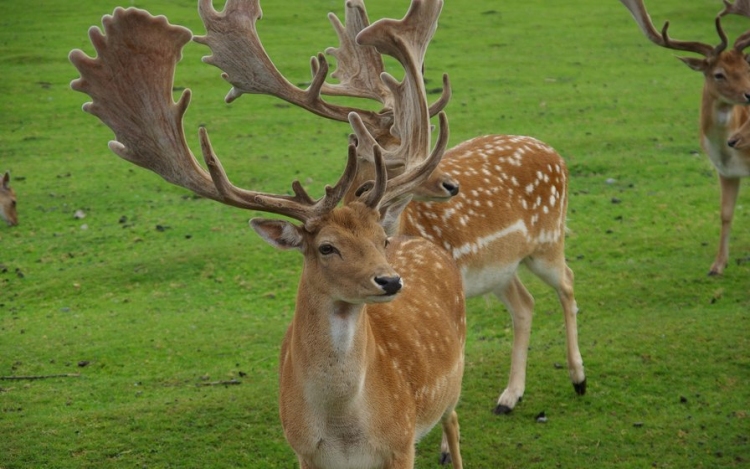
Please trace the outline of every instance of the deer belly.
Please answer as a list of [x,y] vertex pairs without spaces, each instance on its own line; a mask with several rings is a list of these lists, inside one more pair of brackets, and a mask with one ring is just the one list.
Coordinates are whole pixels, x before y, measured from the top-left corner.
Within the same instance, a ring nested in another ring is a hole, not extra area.
[[476,268],[467,265],[461,266],[461,271],[464,283],[465,295],[468,298],[495,292],[509,284],[515,276],[518,266],[518,262],[514,262],[509,264],[503,264],[483,266]]

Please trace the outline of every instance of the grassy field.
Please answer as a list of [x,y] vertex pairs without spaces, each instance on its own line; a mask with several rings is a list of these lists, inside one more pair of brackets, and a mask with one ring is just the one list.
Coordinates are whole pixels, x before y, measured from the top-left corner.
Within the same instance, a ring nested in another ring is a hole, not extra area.
[[[467,468],[645,468],[709,468],[750,466],[750,195],[742,193],[736,210],[730,264],[723,277],[707,277],[719,235],[718,188],[715,172],[699,148],[697,121],[702,77],[644,38],[619,1],[451,0],[445,4],[438,31],[427,55],[428,90],[439,87],[441,73],[450,73],[454,95],[448,110],[452,144],[487,133],[532,135],[552,145],[565,157],[571,171],[567,255],[576,276],[580,342],[588,379],[588,394],[575,396],[565,368],[562,314],[553,291],[530,276],[523,277],[536,300],[525,400],[507,417],[490,412],[507,378],[512,335],[509,316],[494,297],[468,301],[467,365],[459,414],[462,426],[462,454]],[[246,225],[253,214],[203,200],[117,158],[107,147],[111,131],[79,108],[89,98],[68,88],[78,75],[66,56],[75,47],[94,54],[86,30],[119,5],[141,7],[203,35],[194,1],[77,1],[4,2],[0,33],[0,170],[10,170],[19,201],[20,226],[0,226],[0,377],[70,375],[58,378],[0,381],[0,468],[294,468],[297,460],[283,438],[276,401],[278,348],[292,313],[302,258],[267,247]],[[174,84],[194,90],[185,123],[190,145],[197,149],[197,127],[204,123],[234,183],[271,192],[286,192],[295,177],[318,196],[343,167],[348,126],[321,119],[267,97],[246,95],[228,106],[222,99],[229,88],[213,67],[201,63],[206,47],[188,44]],[[325,16],[328,11],[344,14],[340,0],[265,1],[259,29],[270,56],[294,84],[309,80],[308,57],[337,42]],[[669,19],[674,38],[716,43],[713,17],[722,5],[718,0],[648,0],[655,23]],[[437,467],[439,436],[437,429],[418,445],[417,467]],[[407,0],[373,0],[368,7],[371,18],[403,16]],[[747,19],[732,17],[725,22],[731,40],[749,26]],[[544,410],[547,424],[534,420]],[[240,385],[215,385],[233,379]]]

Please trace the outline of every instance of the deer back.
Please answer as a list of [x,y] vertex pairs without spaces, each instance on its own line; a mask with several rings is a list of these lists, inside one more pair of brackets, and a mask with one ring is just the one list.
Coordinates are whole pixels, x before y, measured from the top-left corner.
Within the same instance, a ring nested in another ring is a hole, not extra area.
[[567,187],[568,173],[564,160],[553,148],[531,137],[492,135],[474,138],[446,151],[440,168],[458,181],[463,190],[447,202],[428,202],[414,201],[406,207],[400,220],[399,233],[423,236],[449,252],[463,272],[468,296],[482,293],[493,284],[483,284],[471,281],[471,272],[481,272],[493,266],[512,274],[520,261],[535,252],[563,249],[567,203]]

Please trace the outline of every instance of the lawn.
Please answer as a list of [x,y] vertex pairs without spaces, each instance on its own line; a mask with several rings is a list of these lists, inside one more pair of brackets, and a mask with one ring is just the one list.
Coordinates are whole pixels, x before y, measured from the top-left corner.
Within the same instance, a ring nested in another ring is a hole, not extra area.
[[[468,331],[464,385],[458,410],[462,431],[462,454],[466,468],[645,468],[747,467],[750,457],[750,194],[742,191],[736,210],[728,268],[722,277],[707,277],[719,238],[719,189],[716,174],[698,144],[698,115],[702,77],[643,37],[626,9],[616,0],[544,1],[451,0],[446,3],[426,60],[427,89],[436,100],[442,72],[450,75],[454,95],[448,107],[452,145],[481,134],[531,135],[553,146],[565,158],[570,171],[567,258],[576,276],[580,346],[589,382],[586,396],[576,396],[566,374],[562,312],[553,290],[524,272],[523,279],[536,300],[525,397],[508,417],[491,413],[508,376],[512,337],[510,317],[495,297],[473,298],[467,302]],[[200,198],[116,157],[106,146],[113,132],[80,108],[89,98],[68,86],[79,75],[66,56],[75,48],[94,54],[86,31],[117,6],[138,6],[203,35],[195,2],[94,0],[78,2],[5,2],[0,31],[0,95],[0,171],[9,170],[18,196],[20,226],[0,230],[0,468],[295,468],[298,462],[283,437],[278,414],[278,351],[293,310],[302,257],[270,248],[246,224],[254,214]],[[230,88],[217,69],[200,61],[209,50],[193,42],[186,47],[175,78],[175,89],[190,88],[194,95],[184,123],[190,146],[198,150],[197,128],[205,124],[230,178],[241,187],[284,193],[296,177],[316,196],[341,173],[349,127],[317,117],[270,97],[246,95],[228,105],[222,100]],[[343,0],[264,1],[259,32],[275,65],[295,84],[309,82],[309,57],[337,42],[325,14],[343,15]],[[673,37],[717,44],[713,18],[722,5],[718,0],[647,0],[651,15],[657,25],[669,18]],[[418,445],[417,467],[437,467],[440,433],[436,429]],[[370,0],[369,18],[402,17],[407,0]],[[750,26],[746,18],[730,17],[724,22],[731,41]],[[545,411],[547,423],[535,421]]]

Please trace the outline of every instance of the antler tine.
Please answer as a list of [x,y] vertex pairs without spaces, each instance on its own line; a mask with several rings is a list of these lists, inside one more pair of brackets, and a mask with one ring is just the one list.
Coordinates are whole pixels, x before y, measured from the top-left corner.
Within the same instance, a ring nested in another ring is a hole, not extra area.
[[186,89],[178,102],[174,103],[171,96],[176,63],[180,60],[182,49],[193,35],[184,27],[170,25],[163,16],[153,17],[148,12],[134,8],[123,9],[118,7],[113,14],[102,18],[105,33],[93,26],[88,32],[99,57],[92,59],[79,50],[73,50],[68,57],[82,76],[70,83],[73,89],[87,94],[94,100],[83,105],[84,110],[96,116],[114,131],[116,140],[109,143],[110,149],[125,160],[155,172],[169,182],[188,189],[200,195],[228,205],[284,215],[305,222],[329,212],[337,205],[353,182],[357,169],[356,155],[352,149],[344,173],[334,188],[327,186],[325,195],[315,202],[296,180],[293,184],[294,196],[268,194],[241,189],[231,184],[212,148],[205,128],[200,128],[200,140],[208,172],[199,165],[185,140],[182,119],[187,109],[191,94]]
[[448,122],[445,112],[438,113],[439,125],[439,134],[435,146],[429,156],[425,159],[419,165],[409,169],[404,173],[394,178],[388,180],[386,192],[382,199],[381,204],[383,206],[392,204],[404,196],[413,192],[415,188],[419,186],[429,177],[439,164],[447,147],[449,137]]
[[333,105],[322,100],[320,95],[329,67],[323,55],[319,54],[311,59],[312,83],[306,90],[302,90],[289,82],[277,69],[266,52],[257,34],[256,23],[263,15],[258,0],[227,0],[224,10],[219,12],[213,8],[213,0],[199,0],[199,14],[206,28],[206,36],[195,36],[193,41],[208,46],[213,54],[202,58],[204,62],[215,66],[223,71],[222,76],[233,86],[226,98],[227,103],[233,101],[244,93],[265,94],[277,97],[325,118],[346,122],[348,114],[353,111],[361,113],[367,124],[375,127],[383,125],[383,117],[374,112],[343,106]]
[[[623,5],[628,9],[643,33],[650,41],[660,46],[670,49],[698,53],[707,56],[717,53],[718,45],[716,48],[705,43],[685,41],[679,41],[669,38],[667,33],[669,22],[665,22],[664,26],[660,34],[654,26],[642,0],[620,0]],[[723,32],[717,22],[717,28],[721,37]]]

